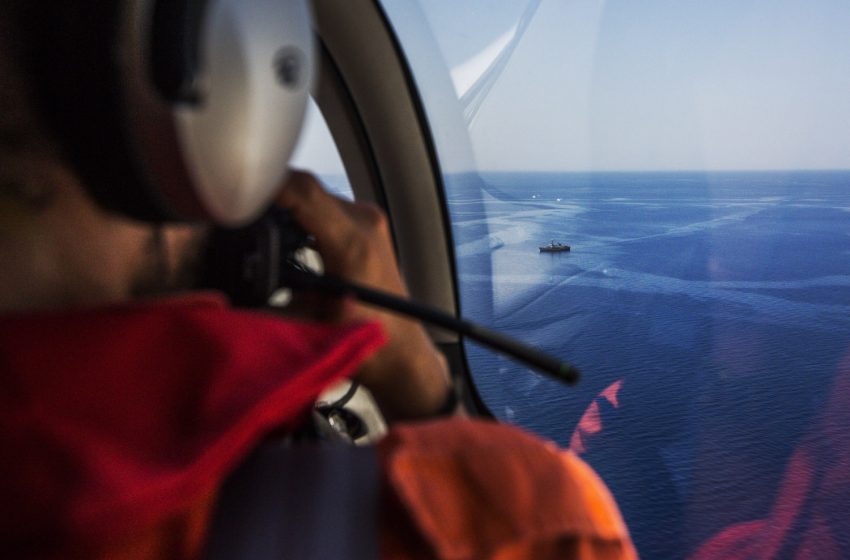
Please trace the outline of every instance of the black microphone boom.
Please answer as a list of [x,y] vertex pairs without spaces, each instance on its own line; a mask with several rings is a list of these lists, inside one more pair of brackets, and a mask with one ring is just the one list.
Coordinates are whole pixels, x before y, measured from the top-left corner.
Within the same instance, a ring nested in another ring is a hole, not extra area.
[[530,366],[559,381],[571,385],[578,383],[580,372],[575,367],[526,344],[467,320],[456,318],[437,309],[328,275],[319,275],[291,264],[281,276],[287,286],[296,289],[312,289],[337,296],[352,296],[362,302],[393,311],[463,335]]

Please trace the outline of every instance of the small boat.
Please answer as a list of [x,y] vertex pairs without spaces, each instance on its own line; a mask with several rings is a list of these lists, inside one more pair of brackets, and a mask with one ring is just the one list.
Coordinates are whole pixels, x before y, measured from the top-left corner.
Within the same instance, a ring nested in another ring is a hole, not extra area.
[[542,253],[546,253],[567,252],[571,250],[571,246],[560,243],[556,243],[553,239],[549,245],[540,246],[538,250]]

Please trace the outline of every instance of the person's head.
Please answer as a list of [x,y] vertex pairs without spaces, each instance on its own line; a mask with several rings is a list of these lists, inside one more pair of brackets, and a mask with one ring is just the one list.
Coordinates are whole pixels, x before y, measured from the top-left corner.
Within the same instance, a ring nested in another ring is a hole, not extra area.
[[[0,6],[0,270],[0,310],[43,308],[101,303],[184,288],[192,284],[187,280],[209,220],[228,214],[229,208],[221,200],[245,207],[235,189],[250,190],[238,185],[223,196],[202,184],[198,187],[210,202],[209,216],[187,216],[194,225],[165,220],[159,225],[126,217],[124,213],[107,210],[91,196],[93,181],[83,179],[73,145],[55,126],[55,113],[45,116],[43,102],[44,83],[34,78],[29,56],[36,39],[29,25],[22,25],[22,8],[29,8],[26,17],[34,16],[30,0],[5,0]],[[258,174],[247,168],[259,150],[248,151],[257,131],[246,126],[237,149],[247,153],[236,163],[249,162],[237,170],[243,176],[265,176],[264,201],[270,197],[271,183],[277,186],[291,146],[281,148],[270,165],[268,156]],[[176,131],[191,144],[165,154],[182,161],[201,152],[210,145],[210,123],[201,122],[200,128]],[[240,105],[234,106],[216,100],[235,98],[227,88],[233,77],[225,72],[225,95],[208,96],[199,117],[191,115],[189,120],[202,121],[213,110],[219,110],[218,120],[249,111]],[[235,153],[234,146],[219,142],[212,157],[189,161],[185,166],[215,180],[222,153]],[[94,192],[124,188],[132,181],[129,172],[113,183],[100,181]],[[222,66],[216,56],[228,56],[227,48],[205,53],[211,75]],[[167,2],[114,2],[97,2],[98,8],[108,5],[174,5]],[[82,1],[70,0],[56,4],[69,13],[76,15],[69,4],[85,5]],[[87,161],[112,161],[96,151],[89,151]],[[307,79],[301,82],[298,103],[306,103]],[[259,119],[254,114],[251,123],[258,122],[262,133],[273,118]],[[72,94],[65,110],[73,123],[74,99]],[[180,128],[182,121],[168,112],[171,128]],[[130,118],[145,120],[144,111],[130,110]],[[245,104],[257,98],[248,92],[236,101]],[[103,115],[99,121],[106,129],[113,119]],[[231,127],[227,141],[241,135]],[[115,144],[106,133],[101,144]],[[238,60],[236,68],[227,72],[243,72]],[[208,2],[207,6],[220,6],[225,2]],[[270,74],[274,75],[275,64],[268,64]],[[289,138],[276,132],[272,139]],[[208,17],[204,21],[216,22],[222,18]],[[56,66],[68,69],[64,59]],[[266,77],[262,87],[276,79]],[[301,116],[297,115],[295,126],[300,126]],[[240,29],[241,36],[254,36]],[[218,46],[203,45],[209,51]],[[256,114],[256,106],[246,108]],[[257,212],[249,209],[240,215]]]
[[150,292],[159,292],[176,286],[190,247],[195,244],[198,236],[196,229],[188,226],[159,227],[129,220],[103,210],[88,196],[79,178],[62,156],[56,141],[48,131],[36,107],[30,79],[20,63],[25,39],[15,25],[14,11],[19,0],[3,2],[0,8],[0,270],[0,309],[7,310],[73,306],[120,300]]

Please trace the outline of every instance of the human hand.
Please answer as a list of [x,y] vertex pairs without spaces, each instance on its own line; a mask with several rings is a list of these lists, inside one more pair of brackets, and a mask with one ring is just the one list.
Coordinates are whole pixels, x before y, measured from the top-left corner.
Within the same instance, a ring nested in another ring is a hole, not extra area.
[[[387,218],[378,207],[367,203],[346,201],[328,194],[313,176],[302,172],[293,172],[277,200],[279,205],[288,209],[297,223],[315,239],[315,248],[321,256],[327,273],[359,284],[404,297],[409,295],[397,265]],[[388,337],[388,344],[361,366],[355,378],[370,390],[388,421],[427,416],[440,409],[450,388],[450,381],[444,357],[434,347],[421,324],[413,320],[345,299],[330,306],[322,305],[322,318],[340,322],[379,321]]]

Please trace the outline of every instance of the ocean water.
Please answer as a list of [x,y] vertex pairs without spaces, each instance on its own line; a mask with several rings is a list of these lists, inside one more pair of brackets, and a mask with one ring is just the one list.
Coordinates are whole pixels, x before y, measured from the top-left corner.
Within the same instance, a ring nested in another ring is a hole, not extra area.
[[[850,400],[836,402],[836,387],[850,372],[850,171],[825,172],[504,174],[463,174],[447,176],[447,199],[452,218],[463,314],[536,345],[577,365],[584,374],[579,387],[564,387],[488,350],[469,345],[467,351],[477,390],[496,417],[528,428],[567,447],[582,417],[582,455],[599,472],[616,497],[643,558],[682,558],[733,527],[775,527],[790,518],[779,556],[810,530],[828,530],[843,552],[850,554],[849,506],[850,484],[836,483],[834,473],[850,472],[850,441],[837,434],[824,441],[817,430],[850,431],[850,417],[839,413]],[[795,453],[808,456],[804,506],[788,497],[789,481],[801,473]],[[537,247],[552,240],[571,244],[571,253],[540,254]],[[813,529],[807,518],[820,519]]]

